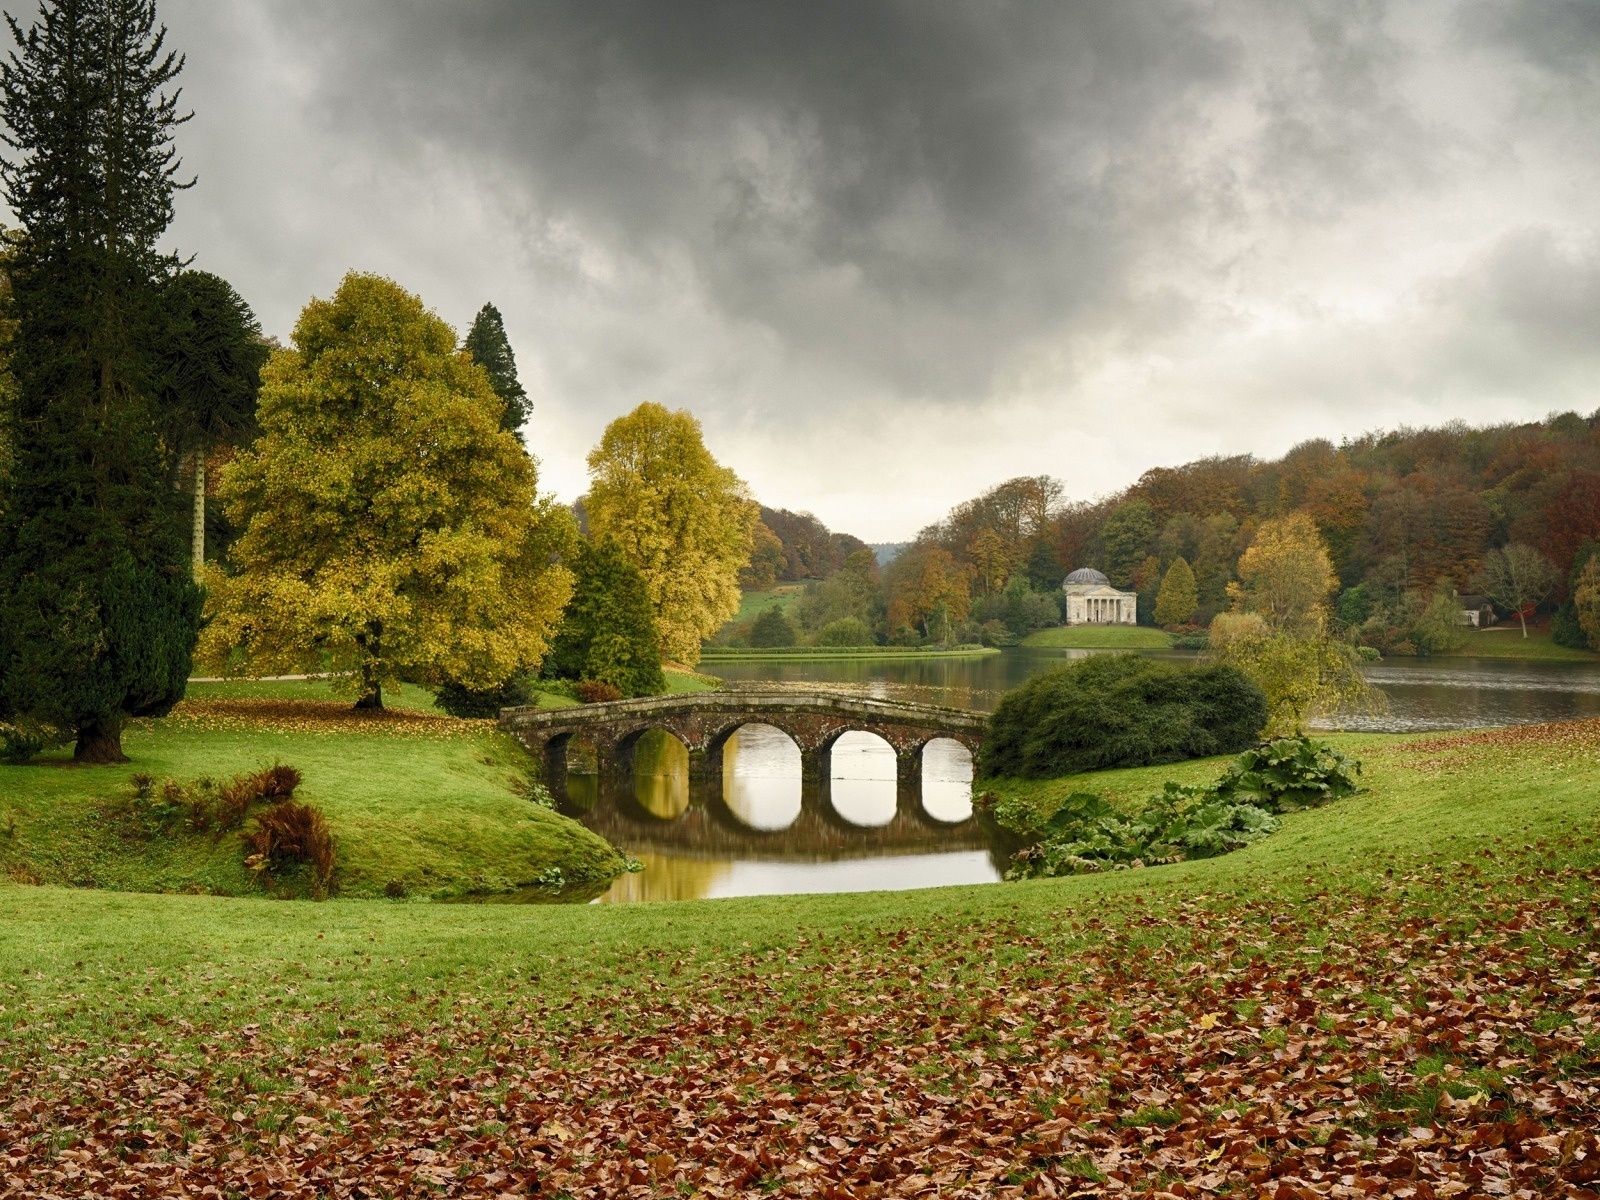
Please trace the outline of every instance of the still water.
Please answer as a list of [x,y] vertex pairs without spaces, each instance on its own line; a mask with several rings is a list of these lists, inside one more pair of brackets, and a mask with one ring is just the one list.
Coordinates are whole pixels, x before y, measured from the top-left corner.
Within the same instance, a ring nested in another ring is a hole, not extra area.
[[[835,748],[830,780],[802,780],[799,750],[785,734],[765,725],[749,725],[728,742],[721,785],[691,788],[685,747],[668,735],[652,735],[638,748],[631,779],[606,784],[576,767],[563,792],[564,809],[644,863],[644,871],[625,876],[599,899],[603,903],[748,895],[895,889],[996,881],[1004,870],[1005,853],[989,845],[971,814],[971,761],[956,742],[934,741],[925,752],[921,784],[897,784],[894,750],[870,733],[848,734]],[[1387,698],[1385,711],[1344,720],[1345,728],[1396,731],[1444,730],[1600,716],[1600,663],[1510,663],[1501,659],[1390,659],[1370,667],[1369,676]],[[1015,649],[978,658],[714,664],[707,668],[735,687],[828,687],[875,698],[923,702],[990,711],[1004,694],[1032,676],[1093,651]]]

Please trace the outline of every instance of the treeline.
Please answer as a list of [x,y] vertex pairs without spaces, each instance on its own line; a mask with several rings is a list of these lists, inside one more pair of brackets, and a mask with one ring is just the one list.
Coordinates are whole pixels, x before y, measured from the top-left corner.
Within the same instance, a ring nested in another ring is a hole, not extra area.
[[828,579],[842,569],[852,554],[870,547],[852,535],[831,531],[811,513],[760,506],[759,520],[753,531],[750,561],[740,575],[740,585],[747,590],[766,590],[778,583]]

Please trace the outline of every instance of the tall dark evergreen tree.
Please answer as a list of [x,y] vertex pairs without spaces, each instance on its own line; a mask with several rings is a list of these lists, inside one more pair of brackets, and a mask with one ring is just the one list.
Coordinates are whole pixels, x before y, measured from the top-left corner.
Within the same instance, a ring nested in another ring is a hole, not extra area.
[[18,47],[0,67],[0,110],[9,147],[0,178],[23,232],[10,270],[16,321],[12,366],[16,378],[14,464],[0,523],[0,712],[28,714],[73,731],[80,762],[122,761],[121,730],[127,717],[165,714],[183,694],[200,615],[201,595],[189,576],[180,500],[171,489],[173,453],[157,397],[153,348],[161,330],[159,291],[176,266],[156,245],[170,221],[179,168],[172,142],[180,117],[173,83],[184,62],[165,48],[152,0],[53,0],[27,31],[7,17]]
[[464,342],[464,347],[489,375],[493,388],[506,406],[501,423],[503,429],[515,433],[526,423],[532,411],[526,393],[518,379],[514,355],[505,331],[502,316],[494,304],[486,303],[479,311]]
[[205,557],[206,456],[217,447],[239,443],[251,435],[254,425],[261,370],[270,352],[254,313],[232,286],[218,276],[203,271],[185,270],[173,277],[162,290],[162,325],[158,346],[158,393],[168,426],[167,441],[192,468],[194,496],[191,544],[194,571],[197,579]]
[[619,543],[608,537],[596,545],[580,540],[569,564],[575,575],[574,591],[545,664],[545,672],[552,677],[607,682],[627,696],[660,694],[667,689],[661,666],[661,648],[648,587],[642,574],[628,562]]

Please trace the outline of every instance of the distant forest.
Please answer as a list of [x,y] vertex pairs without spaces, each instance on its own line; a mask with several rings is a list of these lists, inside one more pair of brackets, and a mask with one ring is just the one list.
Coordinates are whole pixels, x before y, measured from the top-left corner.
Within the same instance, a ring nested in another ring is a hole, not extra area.
[[[1067,570],[1089,565],[1140,596],[1141,619],[1149,622],[1160,580],[1177,557],[1193,568],[1200,599],[1197,626],[1225,608],[1237,561],[1263,520],[1302,510],[1324,536],[1340,579],[1339,616],[1372,644],[1404,652],[1407,625],[1439,590],[1470,593],[1487,552],[1514,542],[1533,546],[1553,564],[1559,581],[1541,607],[1549,612],[1567,601],[1573,576],[1600,539],[1600,416],[1563,413],[1543,422],[1474,428],[1461,424],[1373,433],[1340,442],[1307,440],[1276,461],[1241,455],[1203,458],[1178,467],[1152,469],[1126,490],[1094,501],[1066,502],[1061,482],[1048,476],[1014,478],[957,507],[878,570],[876,562],[860,564],[859,610],[848,614],[871,626],[876,640],[996,640],[996,620],[1020,636],[1017,613],[1030,625],[1041,619],[1040,597],[1055,594]],[[809,515],[762,509],[763,526],[771,538],[751,567],[772,580],[831,579],[865,543],[831,531]],[[815,606],[817,618],[839,619],[838,605]]]

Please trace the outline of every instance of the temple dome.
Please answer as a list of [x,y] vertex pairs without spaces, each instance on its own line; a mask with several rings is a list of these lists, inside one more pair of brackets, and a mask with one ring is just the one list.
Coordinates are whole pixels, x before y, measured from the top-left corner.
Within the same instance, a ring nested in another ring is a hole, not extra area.
[[1065,584],[1108,584],[1109,580],[1106,575],[1092,568],[1080,568],[1071,572],[1065,579]]

